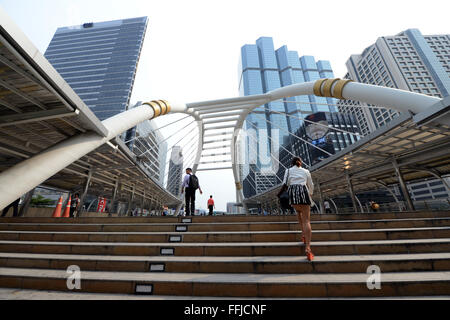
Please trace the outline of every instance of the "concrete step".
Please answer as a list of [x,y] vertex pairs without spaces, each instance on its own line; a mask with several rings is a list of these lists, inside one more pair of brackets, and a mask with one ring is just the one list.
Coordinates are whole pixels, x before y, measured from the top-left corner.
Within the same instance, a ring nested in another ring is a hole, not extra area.
[[[235,222],[276,222],[297,221],[297,215],[275,215],[269,216],[255,215],[251,216],[239,215],[225,215],[223,216],[208,216],[172,217],[174,216],[160,217],[153,216],[147,217],[105,217],[67,218],[35,217],[8,217],[0,218],[0,222],[9,223],[25,222],[34,223],[61,223],[65,224],[70,223],[102,223],[100,224],[119,223],[183,223],[184,220],[191,219],[193,223]],[[353,220],[375,220],[394,219],[417,218],[437,218],[450,217],[450,211],[427,211],[411,212],[356,214],[330,214],[326,215],[314,214],[311,215],[311,221],[330,221]]]
[[[2,223],[0,220],[0,231],[50,231],[93,232],[174,232],[185,229],[192,232],[219,231],[294,231],[301,229],[296,219],[295,221],[277,222],[233,222],[195,223],[184,224],[178,223],[133,223],[111,224],[90,224],[72,223],[68,224],[56,223]],[[362,220],[322,221],[315,221],[311,222],[313,230],[372,229],[405,228],[441,227],[450,226],[450,218],[411,218],[409,219]]]
[[183,257],[111,256],[87,255],[33,254],[9,253],[0,253],[0,267],[15,268],[58,269],[66,270],[71,265],[79,266],[82,271],[150,272],[201,273],[280,273],[293,274],[316,273],[358,273],[365,272],[369,266],[376,265],[384,272],[439,271],[450,271],[450,253],[375,255],[331,256],[317,256],[312,263],[308,261],[305,256],[290,256],[268,257],[261,256],[245,257]]
[[[0,243],[0,252],[7,253],[75,254],[90,255],[154,256],[275,256],[297,256],[304,255],[304,245],[300,242],[267,242],[204,243],[146,243],[108,242],[60,242],[54,241],[50,242],[36,241],[2,241]],[[414,253],[437,253],[450,252],[450,237],[440,239],[417,239],[365,241],[315,241],[311,244],[314,254],[318,256],[343,255],[401,254]]]
[[[381,273],[381,288],[370,290],[367,285],[369,275],[365,273],[335,274],[261,274],[177,273],[108,272],[84,271],[81,275],[81,289],[75,292],[108,293],[134,294],[144,291],[148,294],[159,295],[225,297],[333,297],[416,296],[418,291],[424,296],[443,295],[450,295],[450,272],[411,272]],[[68,291],[67,282],[69,274],[64,270],[5,268],[0,268],[0,287],[11,288]]]
[[34,290],[16,289],[4,289],[0,288],[0,300],[66,300],[70,301],[83,300],[108,300],[112,301],[135,300],[160,301],[195,300],[195,301],[210,300],[224,301],[231,300],[256,300],[260,301],[295,300],[377,300],[450,300],[450,296],[428,296],[388,297],[373,297],[321,298],[277,298],[271,297],[267,298],[257,297],[217,297],[179,296],[162,296],[154,295],[148,296],[129,294],[117,294],[70,292]]
[[[82,242],[119,242],[138,243],[145,242],[149,243],[154,242],[164,242],[168,243],[177,242],[191,243],[208,242],[292,242],[301,240],[301,231],[260,231],[234,232],[230,231],[226,232],[181,232],[177,233],[157,232],[86,232],[24,231],[0,231],[0,240],[33,241],[59,241]],[[342,241],[365,240],[387,240],[410,239],[445,238],[450,238],[450,227],[435,227],[433,228],[407,228],[385,229],[366,229],[344,230],[313,230],[313,241]]]
[[[279,298],[334,298],[432,296],[450,296],[450,211],[432,212],[329,215],[312,215],[313,240],[312,248],[316,257],[313,263],[306,261],[297,216],[248,216],[75,218],[69,219],[37,218],[0,218],[0,287],[30,290],[56,290],[69,293],[66,283],[68,265],[80,266],[82,273],[82,291],[75,294],[117,294],[135,297],[136,288],[151,289],[152,297],[178,297]],[[367,268],[374,265],[381,267],[382,290],[367,289]]]
[[170,223],[165,223],[115,224],[47,224],[25,223],[14,223],[2,224],[0,221],[0,230],[5,231],[11,230],[22,231],[54,231],[99,232],[169,232],[191,231],[194,232],[217,231],[278,231],[299,230],[299,223],[295,222],[253,222],[241,223],[237,222],[233,223],[194,223],[190,224]]

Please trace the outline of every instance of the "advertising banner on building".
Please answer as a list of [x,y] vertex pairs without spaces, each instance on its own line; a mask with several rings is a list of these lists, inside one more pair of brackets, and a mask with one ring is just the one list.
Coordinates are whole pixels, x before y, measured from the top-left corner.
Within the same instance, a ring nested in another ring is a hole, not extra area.
[[328,152],[334,155],[334,149],[328,126],[328,123],[325,112],[317,112],[319,113],[312,114],[306,117],[305,125],[305,129],[308,140],[316,147],[310,147],[311,159],[311,164],[313,165],[328,157],[328,154],[322,151],[323,150]]

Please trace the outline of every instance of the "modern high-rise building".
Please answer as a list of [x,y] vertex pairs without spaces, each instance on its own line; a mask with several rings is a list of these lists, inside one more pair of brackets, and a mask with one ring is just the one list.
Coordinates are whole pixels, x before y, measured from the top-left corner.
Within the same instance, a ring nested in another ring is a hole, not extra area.
[[[247,197],[268,189],[280,183],[280,177],[284,172],[284,167],[288,158],[292,158],[292,147],[296,140],[300,140],[296,136],[301,128],[305,127],[305,118],[316,113],[336,113],[337,100],[332,98],[318,97],[312,95],[293,97],[270,103],[257,109],[247,117],[244,126],[246,140],[242,142],[242,156],[240,170],[245,196]],[[289,51],[285,45],[275,51],[272,37],[261,37],[253,44],[246,44],[241,49],[241,56],[239,68],[239,90],[241,96],[262,94],[278,88],[298,83],[314,81],[323,78],[334,78],[330,62],[322,60],[316,62],[313,56],[299,56],[296,51]],[[304,153],[308,153],[310,148],[302,141]],[[311,165],[309,153],[304,161]],[[336,136],[336,146],[340,145],[338,140],[343,140]],[[353,133],[354,127],[352,122],[351,127]]]
[[[294,154],[302,158],[305,163],[312,166],[334,154],[342,150],[361,139],[359,128],[353,115],[336,112],[317,112],[305,117],[306,122],[294,133],[301,139],[294,139],[292,143],[286,146],[286,150],[280,151],[280,161],[288,168],[291,164],[292,155],[287,152],[288,149]],[[280,170],[280,175],[284,176],[284,170]],[[310,143],[303,142],[307,141]]]
[[167,185],[166,189],[174,195],[179,197],[181,194],[181,188],[183,176],[183,157],[182,148],[179,146],[174,146],[171,153],[171,157],[169,161],[169,168],[167,181]]
[[[128,131],[128,134],[125,142],[129,149],[136,155],[138,160],[143,164],[161,186],[164,185],[166,166],[167,150],[168,146],[164,138],[153,121],[144,121],[131,130]],[[140,102],[129,108],[133,108],[141,105],[143,103]]]
[[[450,94],[450,35],[422,35],[418,29],[409,29],[394,36],[386,36],[378,38],[375,43],[367,48],[360,54],[351,56],[347,63],[348,74],[344,77],[359,82],[401,89],[444,98]],[[340,111],[355,114],[363,135],[366,135],[387,123],[398,115],[396,111],[347,100],[338,103]]]
[[[418,29],[409,29],[394,36],[385,36],[378,38],[374,44],[368,47],[360,54],[351,56],[346,63],[348,72],[345,77],[358,82],[401,89],[438,97],[442,98],[450,95],[450,35],[422,35]],[[353,114],[356,118],[362,134],[366,135],[386,124],[399,115],[397,111],[370,105],[356,101],[346,100],[337,102],[339,111]],[[449,194],[441,180],[435,179],[412,182],[406,184],[412,200],[416,202],[449,198]]]
[[147,17],[136,18],[96,23],[86,23],[82,25],[58,28],[45,53],[46,58],[101,121],[128,109],[138,63],[142,48],[148,21]]
[[[130,106],[130,99],[148,23],[148,17],[136,18],[94,23],[86,23],[82,25],[58,28],[46,51],[45,56],[53,66],[101,121],[139,105]],[[147,121],[131,129],[122,135],[122,139],[154,177],[156,181],[163,185],[165,176],[167,151],[167,145],[153,122]]]

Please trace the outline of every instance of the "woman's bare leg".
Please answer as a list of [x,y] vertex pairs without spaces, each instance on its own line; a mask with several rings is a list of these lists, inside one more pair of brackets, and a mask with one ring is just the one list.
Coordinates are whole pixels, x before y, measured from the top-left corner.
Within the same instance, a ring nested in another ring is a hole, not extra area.
[[[302,232],[302,236],[305,236],[304,227],[302,219],[301,209],[301,205],[292,205],[292,206],[295,210],[297,214],[297,217],[299,222],[300,228]],[[306,240],[306,237],[305,238]]]
[[305,252],[307,252],[311,251],[310,244],[311,244],[312,236],[312,230],[310,220],[310,206],[308,205],[297,205],[296,208],[297,212],[299,212],[299,222],[301,223],[302,227],[302,234],[304,235],[306,244],[305,245]]

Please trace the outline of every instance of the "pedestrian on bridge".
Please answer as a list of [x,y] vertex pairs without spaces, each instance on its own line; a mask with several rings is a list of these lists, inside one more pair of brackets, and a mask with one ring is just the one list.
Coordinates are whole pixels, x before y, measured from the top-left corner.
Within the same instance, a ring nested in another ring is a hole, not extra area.
[[186,168],[186,175],[183,180],[182,189],[182,193],[185,193],[185,206],[186,216],[193,215],[195,214],[195,198],[196,190],[199,189],[201,195],[203,194],[199,182],[198,178],[194,175],[191,168]]
[[325,213],[327,214],[331,214],[332,212],[330,204],[327,200],[325,201],[324,202]]
[[80,200],[78,192],[77,194],[76,192],[71,202],[70,211],[70,216],[72,219],[75,215],[75,211],[77,214],[78,217],[79,215],[78,213],[79,209],[81,200]]
[[305,252],[308,260],[311,261],[315,258],[310,247],[312,235],[312,230],[310,220],[311,205],[313,204],[312,197],[314,186],[310,172],[306,169],[302,168],[302,159],[296,156],[292,161],[292,167],[285,172],[285,176],[283,182],[283,189],[287,189],[289,196],[289,203],[296,210],[302,231],[302,239],[305,245]]
[[211,194],[209,201],[208,199],[207,204],[209,211],[209,215],[211,216],[213,215],[213,211],[215,208],[215,204],[213,198],[213,197]]

